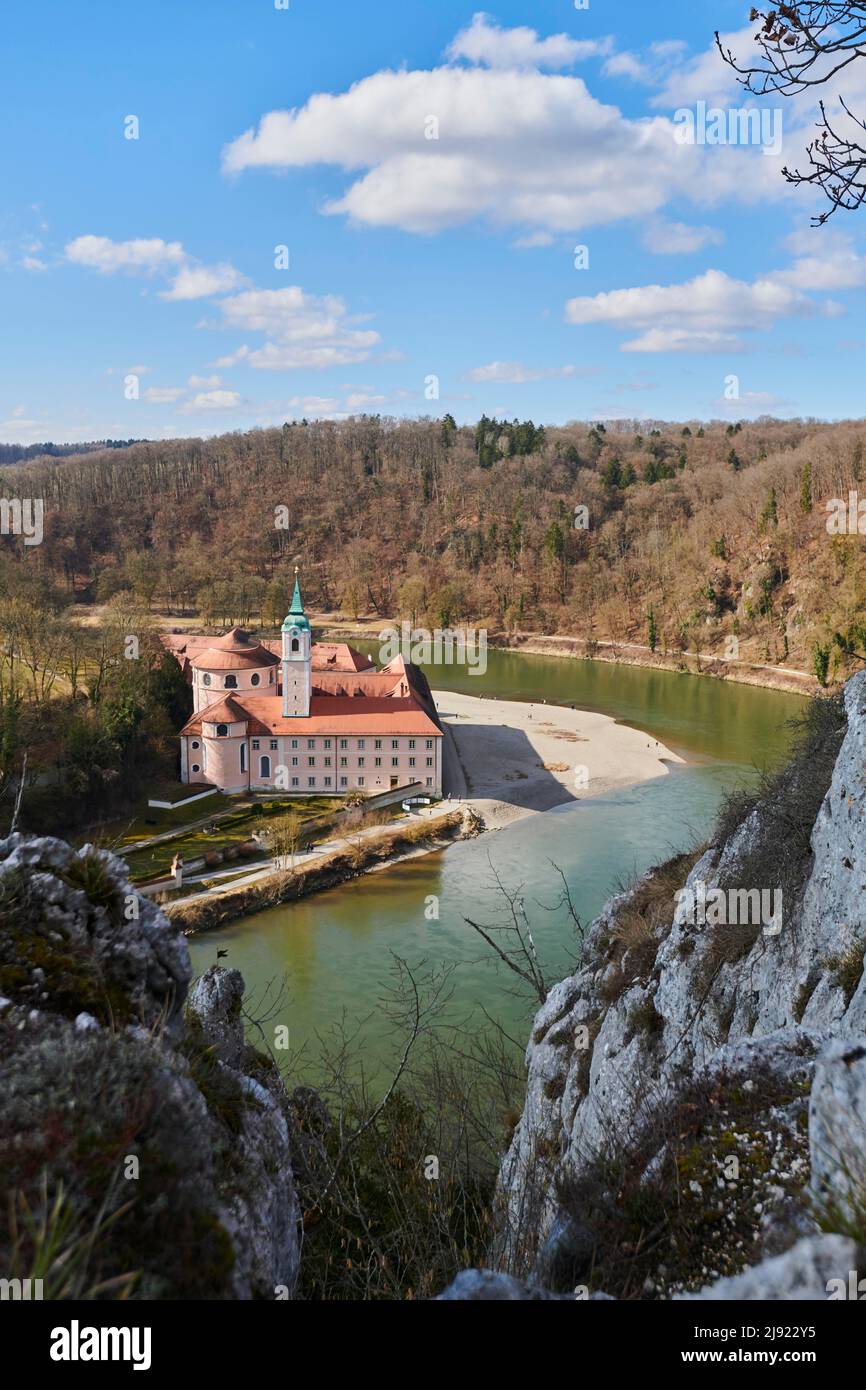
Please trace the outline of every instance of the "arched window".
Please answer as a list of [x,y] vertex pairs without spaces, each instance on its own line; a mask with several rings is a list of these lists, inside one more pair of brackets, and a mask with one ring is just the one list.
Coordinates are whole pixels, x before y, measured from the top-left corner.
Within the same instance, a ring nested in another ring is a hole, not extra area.
[[228,736],[228,726],[225,724],[218,724],[216,728],[216,734],[217,738],[224,738]]
[[224,684],[226,689],[238,689],[238,684],[237,677],[233,675],[226,675]]
[[293,637],[291,641],[291,652],[295,653],[300,651],[300,645],[298,637]]
[[265,755],[260,758],[260,775],[261,779],[266,779],[270,778],[271,772],[271,761],[269,756]]
[[253,673],[251,677],[251,686],[258,686],[260,682],[260,675],[257,673]]

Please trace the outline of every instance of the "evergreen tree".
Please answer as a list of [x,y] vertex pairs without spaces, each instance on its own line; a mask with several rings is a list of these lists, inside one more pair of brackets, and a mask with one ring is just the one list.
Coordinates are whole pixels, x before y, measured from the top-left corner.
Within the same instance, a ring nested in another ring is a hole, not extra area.
[[808,514],[811,513],[813,508],[812,485],[812,470],[810,461],[804,464],[801,476],[800,501],[801,512]]

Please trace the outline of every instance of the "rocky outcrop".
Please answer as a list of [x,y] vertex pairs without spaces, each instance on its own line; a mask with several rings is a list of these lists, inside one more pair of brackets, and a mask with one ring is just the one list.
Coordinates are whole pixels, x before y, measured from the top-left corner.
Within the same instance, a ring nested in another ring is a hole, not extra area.
[[[604,1249],[625,1251],[606,1264],[619,1296],[678,1296],[714,1287],[719,1298],[766,1278],[766,1287],[824,1287],[837,1257],[847,1278],[856,1247],[838,1241],[866,1230],[866,977],[866,672],[847,683],[843,711],[827,703],[788,770],[723,841],[692,857],[684,881],[681,860],[653,872],[632,892],[612,899],[587,933],[580,970],[553,988],[535,1020],[527,1052],[528,1083],[525,1106],[500,1174],[496,1263],[512,1275],[559,1290],[605,1276]],[[730,909],[738,892],[780,889],[782,913],[747,922]],[[723,924],[691,906],[717,900],[728,905]],[[713,1230],[727,1233],[717,1248]],[[813,1296],[768,1292],[767,1297]]]
[[18,1217],[0,1240],[3,1268],[26,1278],[40,1254],[36,1234],[43,1221],[56,1242],[56,1256],[45,1276],[45,1298],[123,1295],[138,1298],[272,1298],[292,1296],[299,1267],[299,1214],[292,1169],[294,1135],[289,1100],[274,1062],[245,1043],[243,1023],[243,979],[237,972],[213,968],[187,993],[192,972],[185,940],[157,908],[134,893],[122,862],[104,851],[14,835],[0,844],[0,1166],[6,1202]]

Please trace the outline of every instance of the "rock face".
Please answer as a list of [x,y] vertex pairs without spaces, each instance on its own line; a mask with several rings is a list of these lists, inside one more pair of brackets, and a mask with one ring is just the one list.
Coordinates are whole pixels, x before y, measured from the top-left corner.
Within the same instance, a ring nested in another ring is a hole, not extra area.
[[289,1100],[274,1062],[245,1044],[242,1019],[243,981],[238,972],[212,968],[187,996],[191,972],[185,940],[154,905],[134,893],[122,862],[105,851],[16,835],[0,843],[0,1158],[4,1195],[18,1213],[18,1236],[0,1236],[0,1262],[25,1276],[34,1259],[27,1213],[54,1213],[60,1234],[58,1259],[46,1277],[45,1297],[82,1297],[106,1291],[138,1298],[269,1298],[291,1296],[298,1276],[299,1216],[292,1171],[293,1137]]
[[[866,1230],[866,976],[866,672],[846,684],[843,710],[826,705],[821,728],[770,795],[751,808],[725,841],[652,873],[634,890],[611,900],[587,933],[580,970],[554,987],[536,1017],[526,1055],[528,1079],[525,1107],[500,1173],[497,1264],[515,1276],[562,1290],[598,1270],[599,1252],[620,1242],[637,1273],[611,1257],[608,1268],[621,1284],[619,1296],[675,1296],[715,1284],[717,1297],[754,1296],[729,1290],[797,1286],[799,1294],[767,1292],[766,1297],[827,1296],[825,1286],[837,1257],[847,1278],[855,1248],[816,1232]],[[725,894],[782,887],[783,911],[752,923],[723,925],[685,909],[720,888]],[[654,1261],[643,1251],[654,1228],[659,1246]],[[685,867],[692,898],[675,897]],[[665,1199],[682,1211],[682,1225],[665,1215]],[[689,1230],[701,1232],[702,1248],[688,1249]],[[713,1231],[728,1232],[717,1248]]]

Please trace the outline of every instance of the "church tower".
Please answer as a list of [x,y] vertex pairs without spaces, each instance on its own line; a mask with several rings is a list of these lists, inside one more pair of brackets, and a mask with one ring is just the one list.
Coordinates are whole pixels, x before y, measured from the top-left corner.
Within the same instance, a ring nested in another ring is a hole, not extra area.
[[296,566],[294,591],[291,606],[282,626],[282,657],[283,717],[308,717],[310,712],[311,688],[311,627],[303,608]]

